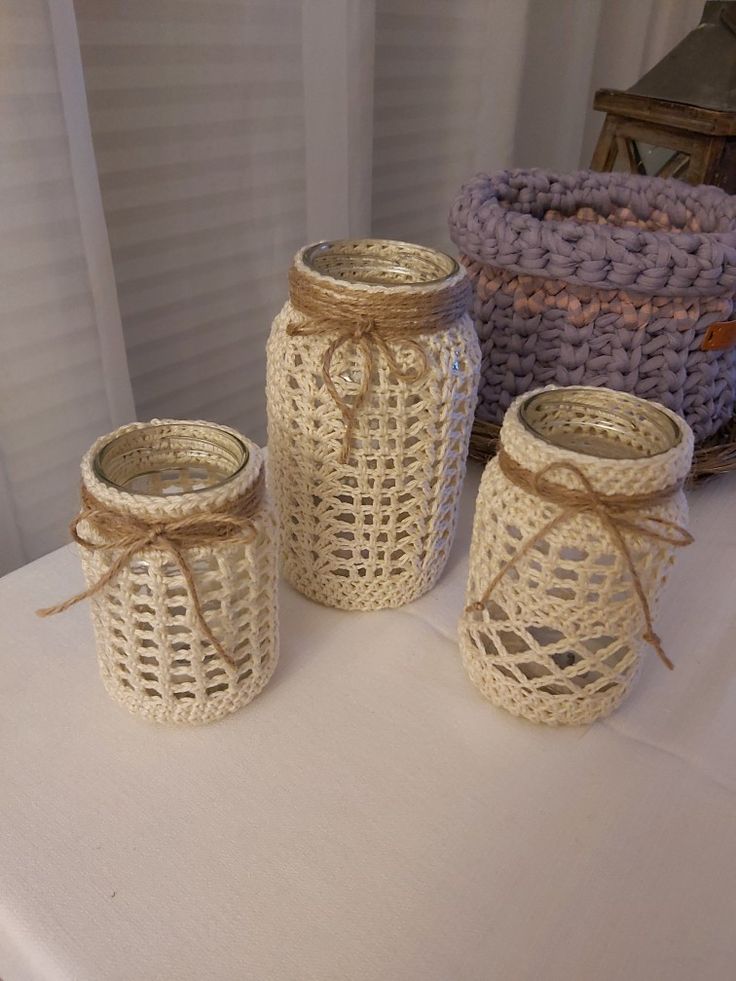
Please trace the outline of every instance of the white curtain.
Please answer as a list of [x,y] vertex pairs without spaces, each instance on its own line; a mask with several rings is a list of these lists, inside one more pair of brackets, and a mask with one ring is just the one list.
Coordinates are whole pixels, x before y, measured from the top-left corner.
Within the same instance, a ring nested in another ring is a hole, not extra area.
[[450,249],[446,221],[449,204],[461,183],[477,172],[519,166],[571,170],[588,165],[603,118],[592,110],[593,93],[600,87],[628,88],[698,23],[703,6],[700,0],[405,0],[376,0],[372,234],[411,240]]
[[135,417],[87,112],[72,0],[1,0],[0,15],[0,572],[13,568],[61,544],[77,503],[79,457],[98,434]]
[[288,261],[302,243],[328,237],[370,235],[406,239],[447,248],[446,215],[454,192],[474,172],[515,165],[572,169],[588,162],[600,122],[590,110],[595,87],[628,87],[700,19],[699,0],[76,0],[4,0],[0,6],[0,316],[0,573],[62,544],[75,505],[78,459],[94,437],[134,417],[199,417],[234,425],[261,441],[265,437],[264,346],[270,320],[285,296]]

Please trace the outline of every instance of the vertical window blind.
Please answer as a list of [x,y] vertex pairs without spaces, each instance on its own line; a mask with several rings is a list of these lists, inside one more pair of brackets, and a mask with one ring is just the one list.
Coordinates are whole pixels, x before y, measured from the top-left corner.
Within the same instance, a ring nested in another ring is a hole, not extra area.
[[478,76],[487,37],[488,3],[483,0],[457,0],[453,4],[435,0],[377,0],[374,102],[373,183],[373,233],[376,237],[414,241],[447,250],[452,249],[446,228],[449,205],[461,182],[471,176],[476,168],[477,113],[481,97],[478,91]]
[[588,165],[602,118],[591,109],[594,90],[605,85],[627,88],[697,24],[703,6],[683,0],[479,0],[376,0],[373,147],[373,234],[380,237],[406,239],[452,251],[446,223],[450,203],[461,183],[478,172],[517,166],[571,170]]
[[604,83],[626,88],[696,23],[702,6],[689,0],[332,0],[4,0],[0,6],[0,312],[0,574],[63,543],[76,504],[79,458],[95,437],[134,417],[203,418],[239,427],[259,442],[265,439],[265,343],[271,319],[287,294],[286,272],[294,252],[309,239],[373,235],[450,248],[446,216],[458,186],[479,170],[535,165],[571,169],[586,164],[599,122],[590,109],[593,90]]
[[[77,501],[80,457],[95,436],[133,417],[133,407],[124,366],[124,352],[106,347],[105,331],[113,331],[103,293],[108,292],[115,312],[112,273],[99,252],[99,244],[85,227],[95,203],[82,199],[95,192],[78,179],[78,169],[94,168],[89,134],[79,130],[77,109],[85,119],[84,98],[76,48],[57,58],[52,19],[45,0],[4,0],[0,7],[0,212],[3,216],[0,243],[0,507],[0,574],[63,543]],[[73,91],[63,91],[63,80],[71,80]],[[108,356],[117,361],[117,368],[106,364]],[[91,266],[98,282],[91,283]]]
[[286,0],[75,0],[95,151],[114,264],[132,385],[139,417],[204,418],[240,428],[258,440],[265,439],[265,342],[271,318],[285,298],[285,273],[292,255],[305,240],[305,195],[300,2]]

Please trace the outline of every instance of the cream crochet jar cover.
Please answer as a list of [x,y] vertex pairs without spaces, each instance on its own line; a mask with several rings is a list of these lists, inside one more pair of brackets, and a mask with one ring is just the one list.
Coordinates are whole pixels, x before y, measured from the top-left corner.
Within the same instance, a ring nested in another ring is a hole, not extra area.
[[[223,658],[204,637],[182,569],[169,552],[152,546],[136,553],[119,574],[90,598],[101,676],[109,695],[132,712],[158,722],[192,724],[211,722],[239,708],[255,697],[271,677],[278,658],[277,615],[277,547],[275,519],[265,496],[251,518],[252,542],[217,542],[186,549],[183,553],[190,568],[207,625],[229,656]],[[203,422],[156,421],[127,425],[96,441],[82,461],[83,488],[106,507],[151,522],[186,518],[197,513],[225,509],[253,488],[264,464],[262,450],[234,430]],[[91,588],[114,563],[120,551],[80,549],[86,581]],[[78,529],[85,538],[100,541],[93,528],[82,521]]]
[[[283,571],[289,582],[308,597],[330,606],[363,610],[401,606],[433,587],[446,562],[453,539],[479,376],[479,346],[467,308],[470,294],[466,274],[453,259],[436,251],[402,243],[369,240],[325,243],[299,251],[292,270],[291,298],[274,320],[268,346],[267,384],[270,476],[280,515]],[[335,308],[324,307],[328,320],[300,311],[294,283],[313,294],[325,290]],[[416,315],[396,313],[413,305],[420,311]],[[432,324],[421,311],[434,309]]]
[[[551,725],[588,723],[611,712],[624,698],[638,672],[647,626],[644,608],[623,553],[596,514],[587,509],[564,520],[522,554],[522,549],[562,508],[529,493],[507,478],[496,458],[488,464],[483,475],[476,506],[465,611],[459,629],[462,658],[471,680],[489,700],[514,714]],[[678,415],[656,404],[605,389],[580,387],[567,389],[549,388],[517,398],[504,416],[500,443],[512,462],[535,474],[551,464],[572,464],[601,495],[653,495],[681,485],[689,470],[693,443],[692,431]],[[660,503],[638,511],[622,511],[621,529],[652,616],[675,548],[667,539],[683,537],[687,511],[685,495],[679,488]],[[571,470],[555,470],[550,479],[567,488],[580,491],[580,479]],[[655,537],[638,534],[622,521],[653,530]],[[486,588],[500,575],[489,596]]]

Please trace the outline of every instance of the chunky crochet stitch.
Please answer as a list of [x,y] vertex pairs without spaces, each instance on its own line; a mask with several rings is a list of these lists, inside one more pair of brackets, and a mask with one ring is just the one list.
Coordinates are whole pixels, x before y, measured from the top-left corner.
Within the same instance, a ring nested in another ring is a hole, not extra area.
[[699,441],[713,433],[732,416],[736,391],[735,351],[701,350],[708,324],[731,318],[736,290],[736,200],[719,189],[654,178],[585,171],[567,175],[535,170],[511,170],[477,177],[462,188],[451,209],[450,231],[474,284],[474,313],[483,356],[477,415],[482,419],[500,423],[514,396],[546,384],[606,386],[658,401],[685,417]]

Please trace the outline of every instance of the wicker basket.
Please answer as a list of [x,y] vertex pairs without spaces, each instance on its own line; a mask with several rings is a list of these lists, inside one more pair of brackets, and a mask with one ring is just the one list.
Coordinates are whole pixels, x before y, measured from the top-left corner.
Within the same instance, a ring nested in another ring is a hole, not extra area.
[[[499,425],[514,396],[547,384],[606,386],[660,402],[686,418],[700,444],[732,419],[736,391],[736,363],[733,347],[719,347],[708,327],[731,318],[736,290],[736,199],[715,188],[629,175],[583,171],[569,175],[519,170],[478,177],[463,187],[451,211],[450,230],[475,287],[474,312],[483,355],[477,419]],[[736,330],[725,333],[736,341]]]

